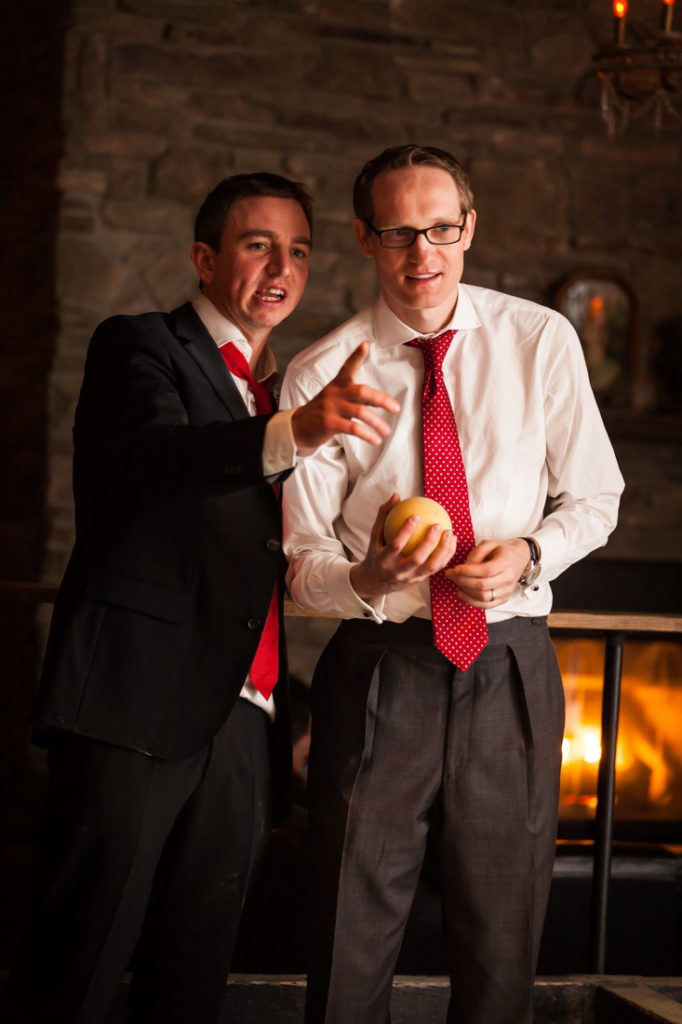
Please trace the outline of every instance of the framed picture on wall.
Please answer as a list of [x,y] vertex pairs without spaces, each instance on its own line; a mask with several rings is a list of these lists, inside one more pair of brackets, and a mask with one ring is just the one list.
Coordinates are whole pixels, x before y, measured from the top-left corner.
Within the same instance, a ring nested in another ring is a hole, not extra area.
[[555,307],[571,321],[582,343],[591,384],[600,405],[604,408],[626,408],[632,405],[638,358],[638,307],[635,294],[628,284],[617,276],[606,272],[586,270],[573,274],[562,283],[556,294]]

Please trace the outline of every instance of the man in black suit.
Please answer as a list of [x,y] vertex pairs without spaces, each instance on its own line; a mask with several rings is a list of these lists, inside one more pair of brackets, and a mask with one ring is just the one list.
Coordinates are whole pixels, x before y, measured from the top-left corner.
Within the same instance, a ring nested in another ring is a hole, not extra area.
[[124,971],[134,960],[128,1019],[151,1024],[217,1021],[245,891],[270,827],[271,789],[281,805],[291,765],[281,613],[283,562],[278,484],[302,457],[335,434],[346,431],[377,445],[390,430],[372,406],[395,412],[395,401],[352,380],[365,354],[362,345],[316,398],[292,412],[272,413],[267,384],[275,368],[267,336],[297,305],[306,284],[311,243],[311,199],[300,186],[276,175],[256,174],[227,178],[207,197],[197,217],[191,257],[200,281],[201,296],[171,312],[108,319],[96,330],[89,349],[74,430],[76,543],[57,599],[34,720],[48,751],[51,785],[44,816],[36,903],[10,985],[9,1020],[97,1023],[105,1021]]

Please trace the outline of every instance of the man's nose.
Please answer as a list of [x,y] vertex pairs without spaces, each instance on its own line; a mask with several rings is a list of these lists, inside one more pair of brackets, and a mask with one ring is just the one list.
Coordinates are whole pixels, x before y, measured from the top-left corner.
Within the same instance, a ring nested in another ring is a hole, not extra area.
[[420,258],[423,256],[428,254],[433,247],[432,243],[429,242],[425,234],[418,234],[409,249],[409,254],[415,258]]
[[291,257],[287,250],[278,247],[274,247],[271,253],[268,263],[268,272],[273,276],[287,276],[291,268]]

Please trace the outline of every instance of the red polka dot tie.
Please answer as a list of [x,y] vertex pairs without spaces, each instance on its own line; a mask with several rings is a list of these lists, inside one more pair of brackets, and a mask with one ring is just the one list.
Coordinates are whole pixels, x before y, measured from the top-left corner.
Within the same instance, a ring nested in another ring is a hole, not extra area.
[[[422,425],[424,492],[426,496],[439,502],[450,515],[457,541],[456,552],[448,565],[463,563],[475,545],[470,512],[467,484],[455,419],[442,374],[443,359],[456,332],[448,331],[431,339],[417,338],[407,344],[422,350],[425,371],[422,395]],[[434,645],[458,668],[466,670],[485,647],[488,637],[485,613],[468,605],[458,597],[456,587],[441,570],[430,577]]]
[[[252,683],[265,699],[269,698],[278,679],[279,667],[279,610],[277,586],[275,586],[259,644],[249,673]],[[272,399],[265,385],[255,380],[252,375],[246,359],[233,343],[229,342],[219,349],[230,372],[247,381],[256,401],[257,412],[262,415],[273,410]]]

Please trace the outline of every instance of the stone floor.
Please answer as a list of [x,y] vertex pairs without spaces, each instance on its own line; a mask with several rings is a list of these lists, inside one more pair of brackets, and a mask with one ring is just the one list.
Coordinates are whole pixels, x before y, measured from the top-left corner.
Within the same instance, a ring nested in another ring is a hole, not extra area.
[[[655,979],[632,976],[585,976],[538,979],[535,989],[535,1024],[682,1024],[682,978]],[[228,982],[221,1024],[301,1024],[306,983],[301,976],[235,975]],[[391,1011],[393,1024],[443,1024],[447,1012],[448,980],[441,977],[400,976],[395,978]],[[125,1017],[125,986],[108,1024],[123,1024]]]
[[[682,977],[666,978],[615,975],[611,976],[583,975],[538,979],[535,986],[534,1024],[682,1024]],[[231,976],[228,980],[220,1024],[302,1024],[305,993],[305,978],[299,975],[267,975],[244,974]],[[440,976],[429,977],[404,975],[395,977],[391,1008],[392,1024],[444,1024],[448,1000],[448,980]],[[106,1024],[125,1024],[128,985],[124,983]],[[0,1006],[3,986],[8,972],[0,973]]]

